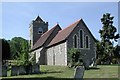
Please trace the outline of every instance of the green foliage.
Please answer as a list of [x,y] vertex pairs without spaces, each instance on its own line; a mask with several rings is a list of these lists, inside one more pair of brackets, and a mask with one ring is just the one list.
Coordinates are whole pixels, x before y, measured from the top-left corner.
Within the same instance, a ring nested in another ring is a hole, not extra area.
[[35,64],[36,62],[36,54],[34,54],[31,60],[30,59],[31,64]]
[[7,40],[3,39],[1,39],[2,43],[2,60],[6,60],[10,59],[10,46]]
[[97,58],[101,58],[102,55],[105,54],[104,49],[101,45],[102,45],[100,41],[99,40],[96,44],[96,47],[97,51],[96,49],[97,57]]
[[28,40],[25,39],[21,37],[15,37],[11,39],[9,43],[10,45],[11,55],[11,59],[17,59],[22,52],[23,54],[25,50],[29,51],[29,49]]
[[115,58],[119,58],[120,60],[120,46],[116,45],[114,51],[114,56]]
[[116,29],[114,25],[113,27],[113,17],[114,19],[113,15],[112,18],[109,13],[105,13],[107,14],[103,14],[103,18],[101,18],[101,21],[103,25],[102,30],[99,31],[99,32],[101,35],[102,41],[105,42],[109,42],[109,44],[111,44],[110,39],[115,39],[113,40],[117,41],[115,40],[119,38],[119,34],[115,35],[116,31],[117,33],[117,29]]
[[18,58],[17,59],[18,62],[17,65],[24,65],[25,66],[29,64],[30,62],[29,63],[29,58],[27,57],[29,57],[28,53],[22,52],[24,53],[20,53]]
[[[113,15],[112,18],[109,13],[105,13],[107,14],[103,14],[103,18],[101,18],[101,21],[103,25],[102,30],[99,31],[99,32],[101,36],[102,42],[105,42],[103,43],[108,42],[106,44],[111,45],[112,45],[111,39],[112,41],[114,39],[116,42],[119,37],[119,34],[114,34],[117,32],[117,28],[116,30],[115,26],[113,26],[113,17],[114,19]],[[105,46],[105,44],[103,45]]]
[[68,55],[69,65],[67,66],[71,67],[75,67],[74,66],[79,64],[79,60],[82,59],[83,55],[81,54],[79,49],[73,48],[72,48],[68,50]]
[[20,65],[24,65],[25,66],[30,64],[29,57],[29,51],[28,47],[25,46],[28,46],[28,43],[24,42],[23,45],[25,45],[21,48],[23,48],[21,52],[21,54],[20,52],[17,59],[21,61]]
[[101,39],[101,40],[99,43],[98,41],[96,47],[97,45],[97,58],[99,58],[104,62],[108,60],[110,60],[111,61],[113,54],[114,56],[113,52],[115,48],[113,47],[113,43],[115,40],[116,42],[119,37],[119,34],[116,34],[117,30],[115,27],[114,25],[113,27],[113,18],[115,17],[111,16],[109,15],[111,14],[107,13],[102,15],[104,16],[101,18],[101,21],[103,25],[102,29],[100,30],[99,31]]
[[15,37],[13,38],[9,41],[11,53],[11,59],[13,60],[17,60],[17,65],[26,65],[30,63],[29,60],[29,47],[28,40],[25,39],[21,37]]
[[97,60],[98,58],[101,59],[103,62],[106,58],[107,60],[107,57],[111,54],[109,53],[113,53],[114,49],[115,48],[110,45],[106,45],[104,48],[103,44],[104,46],[104,43],[99,41],[99,42],[96,43],[96,46],[97,50],[96,49],[97,56]]

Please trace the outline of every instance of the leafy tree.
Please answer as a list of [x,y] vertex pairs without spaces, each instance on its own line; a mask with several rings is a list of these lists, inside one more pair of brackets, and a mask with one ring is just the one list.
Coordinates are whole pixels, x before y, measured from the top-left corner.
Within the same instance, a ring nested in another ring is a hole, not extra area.
[[103,18],[101,18],[101,21],[103,25],[102,30],[99,31],[100,35],[101,35],[102,41],[106,42],[110,42],[108,43],[111,44],[111,40],[114,39],[116,42],[117,40],[116,39],[120,38],[119,37],[119,34],[117,34],[115,35],[116,31],[117,33],[117,29],[116,29],[114,25],[113,27],[113,17],[114,19],[113,15],[112,18],[109,13],[105,13],[107,14],[103,14]]
[[2,39],[2,60],[6,60],[10,59],[10,47],[8,41],[4,39]]
[[97,54],[96,58],[99,59],[97,58],[101,58],[104,53],[103,47],[101,46],[101,42],[97,40],[96,45],[96,52]]
[[36,62],[36,54],[34,54],[33,57],[31,57],[30,61],[33,66]]
[[29,51],[28,48],[29,50],[28,40],[25,39],[21,37],[15,37],[11,39],[9,43],[10,44],[11,56],[12,59],[16,59],[21,55],[19,54],[26,52],[24,51]]
[[120,46],[116,45],[114,51],[113,50],[114,54],[114,61],[116,58],[116,63],[120,64],[118,63],[120,63],[119,59],[120,61]]
[[21,49],[20,47],[21,51],[17,53],[19,53],[17,57],[17,63],[18,61],[17,65],[19,65],[24,66],[26,73],[27,74],[31,73],[32,67],[32,63],[33,62],[29,61],[30,56],[29,55],[29,49],[28,45],[29,47],[28,42],[24,41],[22,41],[22,46]]
[[114,51],[114,56],[118,58],[120,58],[120,46],[116,45]]
[[18,65],[25,65],[29,64],[29,48],[25,46],[28,46],[28,43],[24,42],[23,43],[24,46],[22,48],[21,54],[20,52],[17,58],[18,62],[20,59],[21,63]]
[[119,37],[119,34],[114,34],[117,32],[117,28],[116,30],[115,26],[113,26],[113,18],[115,17],[111,16],[109,15],[111,14],[107,13],[102,15],[104,16],[101,18],[101,21],[103,25],[102,29],[100,30],[99,31],[101,39],[101,43],[100,43],[102,50],[103,48],[104,54],[102,54],[102,58],[103,56],[104,60],[108,60],[109,58],[110,62],[113,55],[113,49],[114,51],[113,43],[115,40],[116,42]]
[[[102,63],[103,65],[104,61],[105,63],[108,58],[109,58],[109,54],[107,53],[106,52],[105,48],[103,46],[103,42],[98,41],[97,43],[96,41],[96,51],[97,57],[96,55],[97,61],[96,62],[97,64],[101,64]],[[111,50],[111,53],[114,53],[112,51],[114,50],[114,46]]]
[[81,54],[79,49],[73,48],[72,48],[68,50],[68,55],[69,65],[67,66],[72,67],[73,67],[79,64],[76,64],[80,62],[78,61],[82,58],[82,54]]

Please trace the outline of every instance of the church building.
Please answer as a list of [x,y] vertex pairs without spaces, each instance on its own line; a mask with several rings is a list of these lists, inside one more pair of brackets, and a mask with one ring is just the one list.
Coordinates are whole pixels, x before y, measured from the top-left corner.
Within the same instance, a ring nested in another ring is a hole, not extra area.
[[60,65],[67,66],[68,64],[68,58],[67,54],[69,49],[74,48],[78,48],[83,55],[84,53],[83,61],[88,64],[91,65],[91,64],[96,58],[96,47],[95,42],[96,40],[88,28],[83,20],[83,19],[78,20],[71,24],[67,27],[63,29],[62,29],[59,24],[56,24],[55,26],[48,30],[48,22],[43,21],[39,16],[34,20],[33,20],[29,27],[30,31],[30,37],[31,51],[31,55],[35,55],[36,57],[36,63],[38,63],[42,65]]

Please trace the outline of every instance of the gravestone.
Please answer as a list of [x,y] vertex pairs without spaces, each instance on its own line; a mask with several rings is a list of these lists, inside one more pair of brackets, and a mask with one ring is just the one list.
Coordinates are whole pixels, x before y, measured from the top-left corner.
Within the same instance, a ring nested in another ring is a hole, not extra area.
[[83,63],[83,64],[85,68],[85,69],[89,69],[89,65],[90,61],[89,60],[85,60]]
[[84,72],[85,71],[84,67],[80,66],[82,67],[78,66],[77,66],[75,70],[74,77],[75,79],[79,80],[83,80]]
[[40,67],[38,64],[34,64],[32,67],[32,73],[36,73],[34,74],[39,73],[40,73],[40,69],[39,71]]
[[26,72],[24,66],[19,66],[19,75],[24,75]]
[[7,77],[7,66],[2,66],[2,75],[3,77]]
[[19,73],[19,66],[12,66],[11,69],[11,76],[17,76]]
[[25,70],[26,74],[31,74],[32,72],[32,65],[30,64],[25,66]]

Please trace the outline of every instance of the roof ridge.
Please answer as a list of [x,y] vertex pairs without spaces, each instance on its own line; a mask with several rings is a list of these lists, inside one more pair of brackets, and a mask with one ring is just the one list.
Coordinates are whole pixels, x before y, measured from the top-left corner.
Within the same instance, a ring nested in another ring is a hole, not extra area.
[[[66,39],[74,29],[81,20],[80,18],[79,20],[78,20],[75,22],[71,24],[67,27],[59,31],[57,35],[55,37],[50,43],[48,46],[51,46],[62,41]],[[57,39],[60,38],[62,39]],[[64,37],[63,38],[63,36],[64,36]]]
[[83,19],[81,19],[77,20],[77,21],[73,23],[61,30],[58,32],[62,32],[61,31],[66,29],[77,23],[78,23]]
[[58,25],[55,26],[49,30],[45,32],[45,33],[41,35],[41,37],[51,30],[57,26]]
[[[54,27],[47,31],[43,34],[42,35],[37,41],[32,48],[32,50],[34,50],[39,47],[43,45],[52,33],[58,25],[55,25]],[[42,45],[36,45],[41,41],[39,40],[45,36],[43,35],[47,35],[47,33],[49,33],[50,32],[49,36],[47,37],[46,38],[43,43],[40,44]],[[51,31],[52,31],[52,32],[51,33]]]

